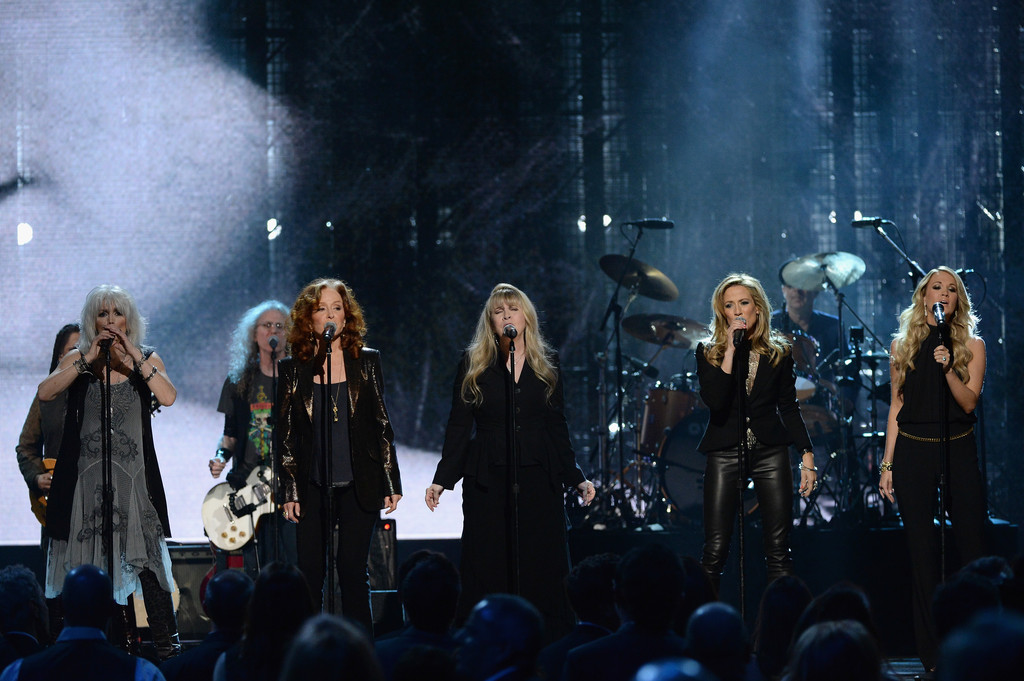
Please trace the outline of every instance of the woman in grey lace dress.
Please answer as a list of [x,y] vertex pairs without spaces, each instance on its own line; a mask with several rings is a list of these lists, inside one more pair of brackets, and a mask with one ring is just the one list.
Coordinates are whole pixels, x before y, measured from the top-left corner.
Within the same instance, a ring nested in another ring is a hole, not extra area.
[[102,285],[89,292],[81,316],[81,338],[78,348],[69,352],[39,387],[38,398],[45,403],[66,393],[67,403],[62,443],[53,476],[45,524],[51,540],[47,558],[46,593],[49,598],[58,596],[67,572],[80,564],[106,565],[102,533],[102,392],[108,379],[106,354],[109,349],[114,569],[112,575],[115,602],[126,607],[129,596],[141,589],[154,642],[161,657],[169,657],[179,651],[171,595],[173,588],[170,559],[165,540],[170,533],[165,496],[154,449],[150,417],[153,403],[169,407],[177,396],[159,355],[142,344],[147,326],[130,294],[118,286]]

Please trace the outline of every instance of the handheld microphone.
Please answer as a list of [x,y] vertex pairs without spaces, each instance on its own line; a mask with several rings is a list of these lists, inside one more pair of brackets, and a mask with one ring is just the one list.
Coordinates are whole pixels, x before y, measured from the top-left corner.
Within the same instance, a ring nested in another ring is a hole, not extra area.
[[666,219],[644,219],[637,221],[624,223],[624,226],[635,226],[644,229],[670,229],[674,228],[674,222]]
[[503,335],[511,339],[517,338],[518,332],[516,327],[512,324],[508,324],[504,326]]
[[876,228],[883,224],[893,224],[890,220],[879,217],[864,217],[864,218],[851,221],[851,226],[858,228],[865,228],[867,227]]
[[944,308],[941,302],[935,302],[932,307],[932,312],[938,326],[942,327],[946,325],[944,310]]
[[[734,346],[739,346],[742,342],[745,333],[745,329],[736,329],[733,334],[733,342]],[[743,317],[738,317],[737,319],[744,322],[746,321]]]
[[337,329],[335,322],[327,322],[324,327],[323,338],[326,342],[330,343],[333,339],[336,333]]

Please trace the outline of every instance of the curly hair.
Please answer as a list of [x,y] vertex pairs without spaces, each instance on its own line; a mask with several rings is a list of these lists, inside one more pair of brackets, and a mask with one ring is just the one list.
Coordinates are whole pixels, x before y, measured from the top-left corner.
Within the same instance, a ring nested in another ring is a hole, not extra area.
[[365,344],[366,326],[361,308],[348,285],[343,280],[332,278],[318,278],[306,285],[299,294],[290,312],[291,324],[288,339],[294,357],[300,361],[309,362],[317,352],[319,341],[313,330],[312,316],[320,300],[322,292],[325,288],[331,288],[339,293],[342,299],[345,315],[345,323],[338,333],[342,350],[347,351],[354,357],[358,357],[361,349]]
[[771,319],[772,307],[761,283],[754,277],[745,273],[729,273],[717,286],[712,296],[712,318],[710,324],[711,333],[705,344],[705,355],[711,365],[720,366],[728,343],[732,342],[728,330],[730,322],[725,313],[724,298],[725,293],[730,287],[739,285],[747,289],[759,314],[747,330],[753,351],[767,356],[775,367],[791,350],[790,342],[785,336],[771,328]]
[[468,404],[479,406],[484,399],[477,382],[478,377],[498,358],[498,340],[491,323],[491,312],[498,306],[519,306],[525,316],[525,329],[522,337],[525,359],[546,386],[546,398],[551,399],[557,380],[557,372],[551,358],[553,352],[540,330],[536,308],[524,292],[511,284],[499,283],[493,289],[478,319],[473,339],[467,348],[468,366],[462,382],[462,399]]
[[[266,300],[247,310],[242,316],[233,332],[229,350],[229,364],[228,377],[231,382],[236,384],[239,395],[247,395],[252,379],[259,367],[259,348],[255,340],[256,326],[259,319],[266,311],[275,310],[279,312],[288,320],[290,309],[283,303],[276,300]],[[288,353],[283,349],[282,357]]]
[[965,383],[970,380],[968,366],[973,356],[967,342],[974,337],[980,319],[974,313],[969,295],[959,275],[948,266],[938,266],[927,273],[916,286],[910,305],[901,312],[899,329],[893,336],[894,342],[890,360],[898,372],[897,389],[901,395],[908,371],[915,370],[914,360],[924,340],[930,333],[924,299],[930,280],[939,272],[950,274],[956,283],[957,293],[957,307],[947,318],[949,340],[952,359],[952,370]]

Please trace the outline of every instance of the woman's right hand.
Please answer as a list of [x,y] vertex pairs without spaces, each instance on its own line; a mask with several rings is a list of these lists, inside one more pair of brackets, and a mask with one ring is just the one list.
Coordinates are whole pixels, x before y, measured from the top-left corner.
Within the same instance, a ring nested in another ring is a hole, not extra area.
[[301,518],[301,510],[299,502],[287,502],[283,504],[283,516],[288,522],[298,523]]
[[882,497],[886,499],[890,502],[894,502],[894,490],[892,476],[892,470],[888,471],[882,471],[880,475],[879,487],[879,491]]
[[443,486],[436,484],[432,484],[426,489],[425,498],[426,504],[429,510],[433,512],[439,503],[439,499],[444,490]]

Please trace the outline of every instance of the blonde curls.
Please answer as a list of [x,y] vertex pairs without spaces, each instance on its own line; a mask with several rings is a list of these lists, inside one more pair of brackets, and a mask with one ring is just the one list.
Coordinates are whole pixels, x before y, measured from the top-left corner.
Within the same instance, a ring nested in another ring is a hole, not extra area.
[[772,329],[770,323],[772,308],[761,282],[747,273],[729,273],[717,286],[712,296],[712,318],[710,323],[711,335],[705,342],[705,357],[713,366],[720,366],[728,343],[732,342],[728,332],[730,322],[726,315],[724,300],[725,292],[732,286],[742,286],[747,289],[758,312],[757,318],[748,327],[747,335],[751,342],[752,351],[767,356],[774,367],[791,351],[789,339]]
[[913,294],[911,304],[901,312],[899,330],[893,335],[894,341],[890,362],[898,370],[897,389],[901,395],[908,371],[915,370],[914,359],[930,332],[924,301],[926,290],[933,276],[941,271],[953,276],[957,290],[957,307],[946,321],[949,327],[949,347],[953,359],[952,370],[966,384],[970,379],[968,366],[973,356],[968,345],[969,340],[974,337],[980,319],[974,314],[969,295],[959,275],[949,266],[939,266],[928,272],[917,285]]

